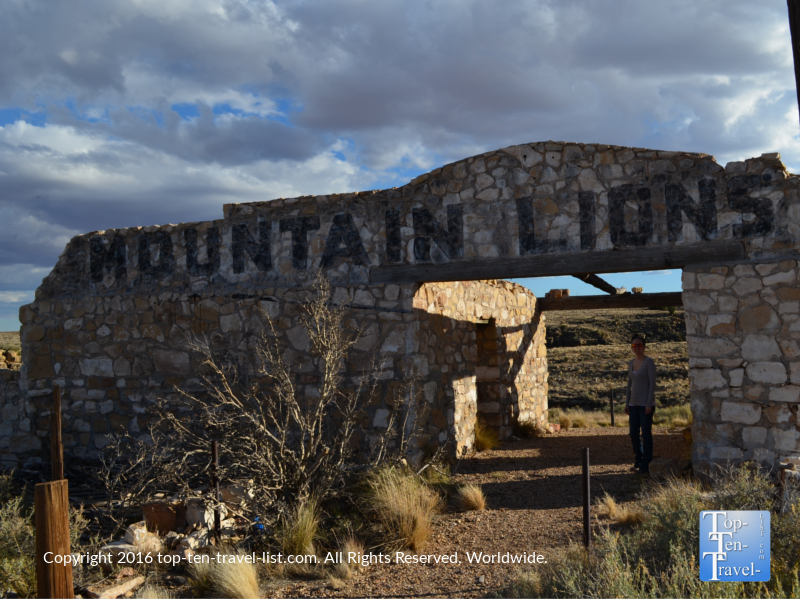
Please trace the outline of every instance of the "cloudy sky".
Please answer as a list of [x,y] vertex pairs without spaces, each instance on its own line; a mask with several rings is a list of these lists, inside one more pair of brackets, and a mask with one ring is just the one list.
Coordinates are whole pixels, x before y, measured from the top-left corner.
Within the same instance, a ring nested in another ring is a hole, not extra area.
[[[222,203],[392,187],[448,162],[512,144],[553,139],[712,153],[722,163],[778,150],[791,171],[800,172],[798,112],[785,0],[528,0],[426,0],[303,0],[272,3],[266,0],[3,0],[0,4],[0,266],[0,331],[18,328],[17,307],[29,301],[71,236],[91,230],[220,218]],[[676,276],[610,276],[617,285],[645,285],[646,290],[679,289]],[[532,284],[537,294],[556,286],[582,290],[577,280],[552,278]]]

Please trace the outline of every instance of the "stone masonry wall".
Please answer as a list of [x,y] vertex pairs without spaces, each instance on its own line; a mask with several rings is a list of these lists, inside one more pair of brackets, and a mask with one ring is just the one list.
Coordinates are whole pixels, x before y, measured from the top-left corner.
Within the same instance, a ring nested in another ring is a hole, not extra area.
[[[530,291],[517,284],[504,281],[483,282],[428,283],[421,286],[414,299],[414,306],[426,312],[430,316],[421,324],[419,353],[425,357],[431,374],[429,385],[431,391],[448,381],[452,386],[443,400],[448,412],[440,416],[434,414],[434,426],[438,420],[444,425],[445,419],[453,427],[459,456],[473,448],[474,426],[479,413],[506,438],[511,434],[511,426],[515,419],[544,425],[547,419],[547,366],[544,342],[544,317],[536,311],[536,299]],[[494,322],[498,334],[493,365],[479,364],[476,325],[490,320]],[[500,393],[497,401],[478,405],[478,381],[492,377],[498,384]]]
[[[18,386],[26,399],[12,425],[13,435],[3,439],[8,455],[23,461],[39,460],[36,448],[47,429],[49,398],[54,380],[65,387],[65,441],[69,451],[90,456],[104,446],[111,429],[145,430],[147,405],[156,397],[174,393],[175,386],[197,386],[194,360],[185,347],[187,336],[221,332],[236,351],[245,354],[260,321],[257,309],[274,311],[288,348],[296,354],[307,379],[299,381],[313,394],[313,366],[302,360],[304,340],[297,327],[298,293],[322,270],[336,286],[336,300],[350,309],[353,323],[368,325],[361,358],[349,367],[352,378],[376,357],[382,381],[395,384],[424,372],[434,410],[429,442],[453,441],[457,453],[468,451],[477,407],[478,366],[474,346],[476,321],[494,319],[503,337],[499,387],[480,411],[506,429],[512,417],[542,419],[546,384],[543,349],[531,354],[544,330],[533,326],[521,304],[493,305],[484,318],[469,314],[468,302],[483,306],[484,284],[463,285],[464,309],[458,305],[459,285],[401,283],[436,279],[424,273],[447,272],[467,279],[479,269],[496,277],[500,268],[558,265],[561,255],[607,258],[606,251],[669,258],[673,249],[740,256],[741,265],[778,264],[769,274],[737,275],[735,265],[717,264],[726,273],[687,268],[687,286],[736,277],[761,279],[755,310],[777,315],[756,332],[748,331],[750,302],[756,302],[746,283],[718,290],[688,287],[687,319],[698,318],[690,347],[697,414],[695,454],[700,461],[753,456],[758,449],[765,462],[790,453],[793,418],[785,415],[796,381],[780,381],[779,362],[790,379],[793,347],[782,334],[791,333],[793,300],[781,300],[780,290],[792,285],[770,279],[800,252],[800,178],[787,172],[777,153],[721,166],[710,155],[591,144],[540,142],[500,149],[445,165],[398,188],[225,205],[222,220],[95,231],[72,238],[38,291],[34,302],[20,310],[23,364]],[[366,426],[383,427],[390,407],[372,406]],[[779,354],[764,340],[775,325]],[[613,259],[594,272],[614,272]],[[443,350],[430,361],[430,343]],[[508,301],[519,294],[501,286]],[[428,289],[436,288],[436,301],[428,300]]]
[[9,451],[13,448],[17,451],[35,451],[40,449],[40,443],[38,438],[27,434],[31,426],[30,419],[26,416],[33,412],[28,399],[25,394],[20,392],[20,370],[0,369],[0,431],[0,470],[17,466],[17,456]]
[[[297,367],[299,392],[310,397],[317,393],[319,366],[308,358],[309,340],[299,322],[305,289],[262,288],[227,296],[167,293],[144,297],[92,297],[51,302],[40,301],[22,310],[24,353],[20,398],[5,391],[5,406],[15,406],[15,412],[4,412],[4,427],[14,434],[2,436],[7,462],[35,462],[46,455],[53,382],[63,389],[63,439],[66,453],[80,457],[91,457],[108,444],[110,432],[126,431],[146,437],[149,407],[162,397],[177,402],[176,388],[199,392],[198,359],[187,347],[191,339],[223,343],[243,361],[247,361],[268,314],[275,324],[280,341],[287,349],[286,359]],[[347,364],[346,385],[356,384],[366,373],[376,371],[382,389],[367,409],[359,438],[367,441],[387,426],[393,399],[405,381],[416,378],[423,389],[419,399],[425,406],[411,407],[416,414],[430,414],[425,444],[449,444],[459,455],[471,448],[476,404],[475,320],[494,317],[503,332],[506,349],[500,354],[506,386],[504,413],[542,421],[546,414],[546,361],[541,353],[543,332],[533,320],[535,297],[519,286],[505,282],[469,282],[453,284],[355,286],[333,288],[333,303],[349,307],[345,324],[350,331],[363,330]]]
[[784,260],[701,267],[684,270],[683,282],[691,387],[691,401],[694,418],[693,431],[693,461],[696,466],[751,460],[772,466],[781,461],[797,462],[800,457],[800,432],[798,428],[797,412],[800,399],[800,288],[797,260]]

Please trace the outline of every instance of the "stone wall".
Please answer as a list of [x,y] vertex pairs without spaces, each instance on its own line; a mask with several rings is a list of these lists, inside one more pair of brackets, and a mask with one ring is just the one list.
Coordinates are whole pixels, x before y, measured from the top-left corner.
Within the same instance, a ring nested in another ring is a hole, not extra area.
[[800,292],[797,260],[782,260],[699,267],[684,271],[683,280],[693,415],[693,461],[696,466],[733,461],[752,460],[772,466],[780,461],[797,462],[800,457],[800,432],[797,427],[797,411],[800,398]]
[[[298,328],[299,292],[322,270],[336,287],[334,301],[349,308],[353,327],[365,325],[367,335],[348,369],[354,378],[377,358],[381,380],[390,385],[425,372],[425,402],[430,403],[429,443],[453,442],[457,454],[470,450],[471,429],[478,414],[507,433],[513,419],[545,420],[546,370],[541,328],[531,317],[535,300],[502,284],[420,284],[446,271],[455,279],[504,275],[497,269],[566,264],[577,270],[591,257],[597,273],[620,271],[616,257],[656,256],[665,265],[676,248],[685,254],[728,252],[713,265],[687,267],[687,291],[687,319],[696,319],[689,348],[696,415],[695,457],[700,461],[760,455],[766,463],[785,454],[794,421],[778,409],[792,396],[795,382],[780,382],[778,362],[791,378],[790,338],[774,337],[781,354],[755,360],[774,321],[752,333],[748,309],[769,313],[790,333],[793,301],[780,299],[780,290],[792,286],[771,278],[799,255],[800,243],[800,178],[788,173],[776,153],[721,167],[710,155],[591,144],[543,142],[509,147],[446,165],[394,189],[226,205],[223,220],[92,232],[72,238],[30,305],[20,309],[23,366],[18,386],[27,399],[12,427],[19,460],[32,460],[47,427],[47,403],[54,380],[65,389],[65,443],[74,454],[96,454],[113,428],[144,432],[147,406],[157,397],[173,395],[175,386],[196,387],[196,362],[184,345],[191,335],[223,333],[235,351],[246,354],[265,310],[278,320],[282,338],[306,373],[307,393],[313,393],[313,368],[303,358],[305,340]],[[493,319],[499,337],[497,357],[485,354],[492,342],[481,332],[482,357],[477,356],[477,326]],[[737,275],[729,253],[742,265],[777,264],[770,274]],[[390,407],[371,406],[365,428],[382,428]],[[751,282],[726,284],[730,277],[761,280],[757,297],[746,291]],[[717,284],[722,277],[724,290],[698,287]]]
[[30,431],[35,425],[35,411],[33,407],[33,403],[20,388],[20,370],[0,369],[0,416],[0,469],[13,468],[18,467],[18,454],[27,454],[32,460],[39,462],[37,451],[41,449],[41,444],[38,436],[30,435]]
[[[149,420],[148,408],[162,397],[177,402],[177,390],[202,391],[196,374],[199,358],[188,349],[189,341],[221,339],[239,359],[246,362],[268,315],[275,323],[280,342],[287,348],[286,358],[297,367],[299,394],[314,396],[319,382],[317,367],[308,357],[309,341],[299,321],[307,288],[290,288],[263,288],[226,296],[170,293],[147,296],[100,296],[37,302],[22,309],[24,355],[22,400],[13,400],[20,411],[8,415],[14,436],[4,438],[10,461],[36,461],[49,434],[49,409],[54,381],[63,388],[63,439],[66,453],[79,457],[91,457],[108,444],[110,432],[128,431],[144,437]],[[497,423],[503,436],[508,436],[511,416],[543,422],[546,417],[546,360],[543,353],[543,328],[538,327],[533,295],[522,287],[504,281],[449,284],[354,286],[333,288],[333,303],[348,307],[345,327],[363,332],[347,363],[346,385],[354,384],[368,372],[375,372],[381,389],[367,409],[359,438],[366,442],[386,427],[394,399],[405,381],[420,385],[415,414],[429,416],[423,445],[448,444],[459,456],[471,449],[476,407],[476,321],[494,318],[501,334],[495,369],[502,372],[502,420]],[[6,406],[13,402],[9,391]]]
[[[447,407],[443,415],[433,414],[433,424],[441,437],[445,421],[451,425],[459,456],[472,449],[475,421],[479,415],[489,425],[498,429],[502,438],[510,436],[514,421],[532,422],[543,427],[547,420],[547,366],[544,342],[544,317],[536,311],[536,299],[530,291],[517,284],[503,281],[430,283],[423,284],[414,298],[414,307],[429,315],[421,322],[419,351],[430,373],[427,393],[445,390],[439,404]],[[485,331],[478,340],[478,330],[491,323],[492,340],[485,339]],[[490,381],[495,392],[492,397],[481,398]]]

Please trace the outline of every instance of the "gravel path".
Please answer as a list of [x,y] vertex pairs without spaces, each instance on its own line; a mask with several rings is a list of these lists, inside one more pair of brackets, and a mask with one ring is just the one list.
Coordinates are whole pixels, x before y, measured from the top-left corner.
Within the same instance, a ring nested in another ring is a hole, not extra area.
[[[273,597],[409,597],[432,598],[497,596],[520,569],[519,565],[499,564],[470,564],[466,553],[479,552],[493,554],[509,552],[516,555],[535,552],[547,558],[554,549],[582,539],[581,449],[588,446],[590,450],[593,498],[608,492],[619,501],[631,500],[648,480],[631,473],[632,455],[627,430],[620,428],[590,428],[570,430],[539,438],[504,444],[496,450],[480,453],[461,462],[454,480],[457,484],[480,483],[487,498],[487,511],[459,513],[449,509],[437,516],[432,537],[423,554],[446,555],[458,554],[459,564],[394,564],[373,565],[338,591],[325,581],[273,581],[266,593]],[[688,450],[681,433],[668,433],[664,428],[654,428],[655,455],[659,457],[685,458]]]

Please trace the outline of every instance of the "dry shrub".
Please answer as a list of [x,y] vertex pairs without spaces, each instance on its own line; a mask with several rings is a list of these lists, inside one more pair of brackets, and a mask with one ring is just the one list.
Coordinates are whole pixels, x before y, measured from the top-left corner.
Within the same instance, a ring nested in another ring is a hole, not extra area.
[[476,421],[474,430],[475,438],[475,449],[479,452],[493,449],[499,445],[499,435],[496,430],[483,424],[480,421]]
[[572,424],[572,419],[569,415],[565,414],[560,414],[558,420],[559,418],[559,423],[562,430],[567,430],[571,428],[573,423]]
[[189,573],[193,590],[199,597],[230,598],[260,598],[260,593],[256,565],[244,561],[239,562],[237,557],[243,557],[247,554],[237,550],[232,553],[222,554],[228,558],[224,561],[191,563],[189,567]]
[[486,500],[484,495],[480,486],[475,484],[463,485],[458,491],[457,496],[457,503],[460,509],[466,511],[474,510],[479,511],[485,510],[486,506]]
[[527,420],[529,421],[515,421],[513,427],[515,435],[528,438],[541,437],[544,433],[544,429],[539,426],[533,421]]
[[156,600],[161,599],[168,600],[172,600],[174,597],[170,591],[162,587],[150,584],[147,584],[138,591],[135,598],[141,599]]
[[346,537],[339,547],[343,555],[343,561],[335,565],[333,569],[333,575],[329,578],[329,582],[336,590],[337,580],[340,584],[351,579],[360,572],[362,566],[358,558],[363,555],[365,550],[364,545],[361,541],[353,537]]
[[634,525],[642,522],[644,515],[643,511],[637,506],[621,506],[617,504],[613,497],[606,493],[603,498],[599,499],[596,505],[596,512],[600,517],[604,517],[620,525]]
[[398,548],[407,548],[414,552],[420,551],[424,546],[430,534],[432,525],[432,516],[439,502],[437,495],[418,478],[392,468],[377,470],[371,477],[369,483],[370,493],[369,498],[370,508],[384,528],[387,536],[386,545]]

